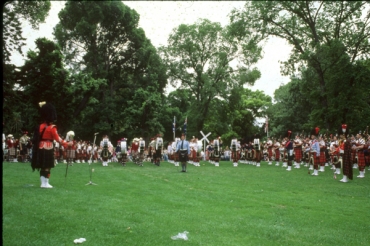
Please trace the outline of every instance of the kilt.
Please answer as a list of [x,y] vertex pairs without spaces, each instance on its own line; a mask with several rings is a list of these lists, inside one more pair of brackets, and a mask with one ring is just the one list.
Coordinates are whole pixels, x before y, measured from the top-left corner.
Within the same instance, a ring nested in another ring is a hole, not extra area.
[[28,149],[26,144],[22,144],[22,150],[20,152],[21,155],[27,155],[28,153]]
[[187,162],[188,160],[188,150],[186,149],[184,150],[179,150],[178,156],[179,154],[179,161],[182,162]]
[[11,156],[15,156],[16,154],[16,149],[13,147],[9,148],[8,149],[8,155]]
[[352,180],[353,179],[353,175],[352,160],[353,162],[352,156],[352,152],[350,144],[351,143],[345,142],[344,147],[343,164],[343,175],[346,175],[348,178]]
[[66,152],[66,158],[69,159],[74,159],[76,156],[75,152],[77,152],[75,150],[71,149],[67,149]]
[[197,152],[194,150],[192,150],[191,153],[193,161],[196,161],[197,159]]
[[45,149],[38,149],[38,159],[35,155],[35,160],[33,157],[32,162],[32,167],[36,169],[42,169],[53,168],[55,167],[54,156],[54,150],[52,149],[49,150]]
[[255,152],[255,160],[256,162],[260,162],[262,158],[262,152],[257,150]]
[[358,159],[358,163],[359,169],[360,171],[364,169],[366,164],[365,163],[365,159],[364,152],[362,151],[358,151],[357,153]]
[[271,158],[273,156],[272,151],[272,147],[268,147],[268,157]]
[[236,151],[232,151],[231,154],[231,159],[235,162],[237,162],[239,157],[239,153]]
[[152,156],[157,159],[161,159],[162,157],[162,153],[160,152],[163,152],[159,149],[157,150],[155,150],[155,156]]
[[302,148],[294,148],[295,160],[296,162],[300,162],[302,158]]
[[280,152],[279,149],[275,149],[275,161],[279,161],[280,156]]
[[319,161],[321,165],[324,165],[326,161],[325,152],[320,150],[320,156]]

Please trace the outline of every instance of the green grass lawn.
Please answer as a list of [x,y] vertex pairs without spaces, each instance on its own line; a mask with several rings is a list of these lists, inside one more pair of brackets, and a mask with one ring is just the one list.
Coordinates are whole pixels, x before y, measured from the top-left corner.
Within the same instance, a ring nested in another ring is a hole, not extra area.
[[[98,185],[86,185],[90,180],[89,164],[75,164],[68,168],[68,175],[65,179],[66,164],[58,164],[51,172],[50,184],[54,186],[53,190],[40,188],[39,172],[32,172],[29,163],[5,163],[3,165],[3,245],[74,245],[73,240],[79,238],[87,238],[83,245],[208,245],[212,246],[239,245],[370,245],[370,171],[366,171],[364,179],[356,178],[358,170],[354,171],[354,180],[347,183],[338,182],[342,175],[333,180],[333,171],[327,167],[325,172],[315,176],[308,175],[308,168],[294,169],[288,173],[283,167],[269,166],[263,162],[260,168],[251,165],[241,164],[237,167],[233,167],[231,162],[220,162],[220,168],[202,161],[200,168],[190,165],[187,173],[180,172],[181,168],[163,161],[160,167],[145,162],[143,168],[129,162],[125,168],[117,163],[109,163],[109,167],[104,167],[99,163],[93,163],[92,181]],[[189,240],[174,241],[170,237],[187,230]]]

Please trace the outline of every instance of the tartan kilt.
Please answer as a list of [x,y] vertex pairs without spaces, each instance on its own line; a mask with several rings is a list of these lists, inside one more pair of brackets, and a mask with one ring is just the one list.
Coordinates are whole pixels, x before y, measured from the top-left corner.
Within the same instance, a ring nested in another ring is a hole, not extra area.
[[239,157],[239,153],[236,151],[232,151],[231,153],[231,157],[233,158],[230,158],[234,161],[238,161]]
[[276,149],[275,152],[275,161],[279,161],[280,157],[280,153],[279,149]]
[[72,149],[67,149],[66,152],[66,158],[72,159],[76,158],[76,152],[75,154],[76,151]]
[[13,146],[12,148],[9,148],[8,151],[8,155],[13,156],[17,155],[16,154],[16,150]]
[[295,160],[296,162],[300,162],[302,158],[302,148],[294,148]]
[[39,168],[43,169],[50,168],[55,168],[54,149],[46,150],[48,149],[38,149],[38,162],[36,163],[34,163],[34,168],[39,169]]
[[26,144],[22,144],[22,150],[20,152],[21,155],[27,155],[28,153],[28,149]]
[[314,165],[316,166],[321,164],[321,152],[320,151],[320,156],[318,157],[317,157],[315,152],[314,154],[313,152],[312,157],[314,161]]
[[326,160],[325,152],[321,151],[320,152],[320,156],[319,161],[321,164],[325,164]]
[[358,160],[358,164],[359,168],[364,168],[366,164],[365,163],[365,157],[363,151],[359,151],[357,152]]
[[197,152],[194,150],[191,151],[192,159],[195,160],[196,160],[197,156]]
[[269,147],[268,150],[268,157],[271,158],[273,156],[272,151],[272,147]]

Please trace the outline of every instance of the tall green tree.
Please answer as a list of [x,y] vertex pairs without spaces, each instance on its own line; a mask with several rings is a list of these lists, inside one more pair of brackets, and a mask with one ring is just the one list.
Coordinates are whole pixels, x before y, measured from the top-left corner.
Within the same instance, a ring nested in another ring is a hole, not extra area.
[[[243,10],[235,10],[231,15],[231,22],[238,35],[255,30],[265,37],[276,36],[287,40],[293,48],[289,59],[283,63],[282,73],[286,75],[296,75],[307,69],[312,69],[315,73],[313,88],[317,88],[316,98],[311,98],[319,101],[315,108],[315,117],[322,119],[324,128],[333,128],[333,122],[337,121],[331,117],[330,110],[333,106],[328,97],[331,93],[328,84],[334,83],[335,77],[327,75],[330,69],[341,64],[344,54],[348,55],[350,64],[355,64],[357,60],[366,59],[370,53],[369,39],[370,35],[370,10],[368,1],[359,1],[355,2],[345,1],[334,2],[322,1],[255,1],[247,2]],[[356,77],[353,73],[350,79],[352,85],[357,84]],[[340,46],[345,47],[341,54],[333,52]],[[345,101],[351,101],[356,99],[348,96]],[[333,56],[328,59],[325,54],[329,53]],[[346,110],[352,110],[349,106]]]
[[[139,16],[136,11],[117,1],[68,1],[64,9],[59,13],[60,23],[56,26],[54,33],[66,56],[66,61],[70,66],[74,74],[82,73],[91,77],[91,81],[99,83],[96,90],[90,90],[86,87],[82,87],[78,102],[73,113],[73,117],[80,117],[80,121],[90,123],[90,131],[100,131],[117,138],[123,133],[127,137],[136,136],[148,137],[155,132],[161,131],[162,127],[158,122],[158,112],[163,101],[162,93],[166,83],[165,69],[161,60],[151,42],[147,39],[143,30],[138,27]],[[80,132],[87,135],[87,129],[82,125],[76,125]]]
[[[202,129],[205,122],[210,113],[210,106],[212,101],[216,98],[224,99],[228,97],[232,88],[242,88],[245,84],[253,85],[256,80],[260,77],[260,72],[252,66],[260,57],[260,53],[261,49],[257,46],[259,40],[254,36],[243,37],[238,40],[229,35],[230,30],[226,27],[224,28],[218,23],[214,23],[205,19],[200,19],[197,23],[190,25],[183,24],[173,30],[168,40],[168,45],[160,49],[161,54],[168,68],[168,75],[171,83],[175,88],[187,89],[191,92],[191,96],[194,100],[189,111],[185,113],[190,115],[196,124],[194,132],[198,132]],[[232,66],[233,63],[239,62],[239,66]]]
[[63,56],[59,47],[56,43],[45,38],[40,38],[35,41],[37,50],[30,50],[27,54],[27,58],[20,72],[21,76],[18,81],[20,86],[19,95],[20,93],[22,99],[16,103],[21,107],[22,117],[27,128],[33,128],[40,120],[40,116],[38,110],[39,106],[38,103],[42,101],[52,102],[57,111],[57,122],[60,133],[64,132],[66,128],[71,126],[72,124],[70,116],[73,108],[71,104],[72,100],[72,84],[70,83],[68,71],[64,67],[63,60]]
[[37,29],[40,23],[43,23],[50,9],[50,0],[45,1],[6,1],[3,5],[2,12],[3,16],[2,23],[2,32],[3,36],[2,43],[3,84],[3,121],[8,131],[14,132],[18,132],[19,128],[18,126],[24,123],[21,116],[20,110],[18,106],[21,101],[17,80],[19,79],[18,72],[18,68],[14,65],[10,63],[10,57],[17,53],[23,55],[22,49],[26,44],[26,40],[23,36],[22,29],[22,23],[30,23],[33,29]]

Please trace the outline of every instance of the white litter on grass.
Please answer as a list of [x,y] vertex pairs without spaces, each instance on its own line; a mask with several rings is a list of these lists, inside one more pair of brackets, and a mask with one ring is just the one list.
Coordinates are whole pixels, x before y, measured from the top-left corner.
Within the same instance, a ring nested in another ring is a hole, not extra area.
[[74,242],[76,244],[82,243],[86,241],[86,239],[84,238],[78,238],[80,239],[75,239]]
[[187,240],[188,240],[187,234],[190,232],[184,231],[183,233],[179,233],[175,236],[172,236],[171,239],[176,240],[180,239]]

